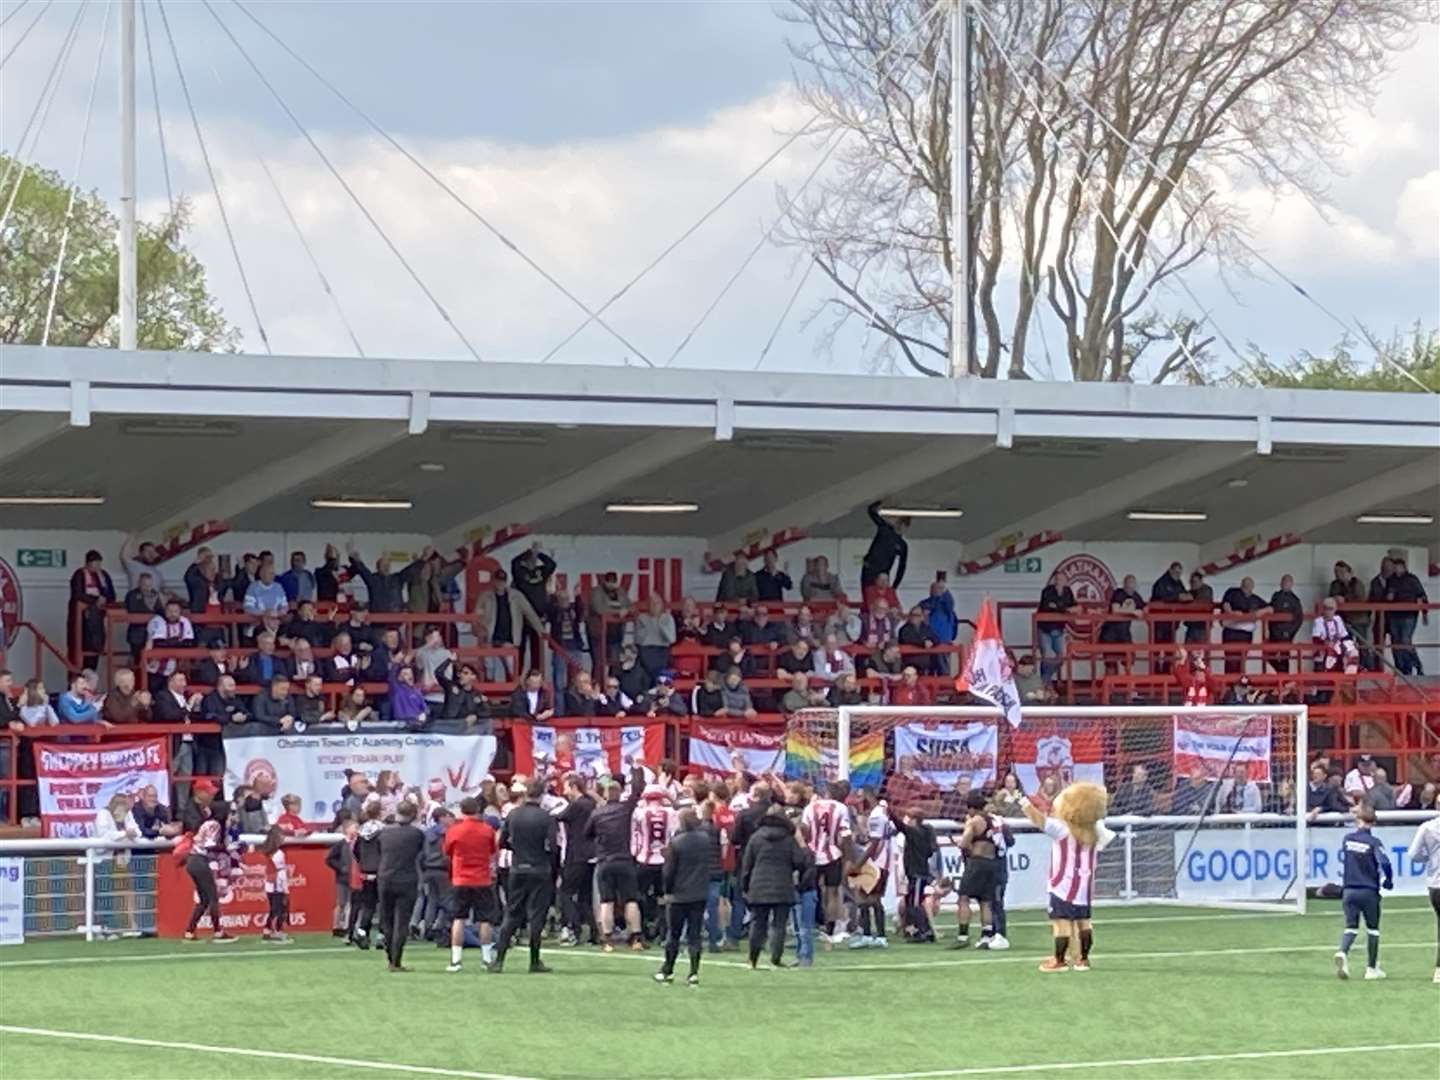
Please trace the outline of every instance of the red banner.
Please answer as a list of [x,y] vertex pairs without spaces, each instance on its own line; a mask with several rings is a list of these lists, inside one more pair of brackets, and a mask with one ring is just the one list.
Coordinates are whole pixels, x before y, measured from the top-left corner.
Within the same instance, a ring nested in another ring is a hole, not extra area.
[[639,754],[652,770],[664,756],[664,725],[656,723],[605,727],[576,725],[568,727],[562,722],[558,725],[532,725],[517,723],[512,726],[515,759],[514,773],[532,777],[544,772],[563,773],[572,771],[591,776],[604,775],[625,776],[632,758]]
[[[296,932],[330,930],[334,903],[334,873],[324,863],[328,848],[323,845],[288,845],[284,848],[289,868],[289,930]],[[224,929],[235,935],[258,934],[264,928],[269,909],[265,888],[264,856],[249,852],[226,881],[221,882],[221,919]],[[160,937],[182,937],[197,898],[189,874],[166,852],[157,859],[157,932]],[[209,934],[212,930],[208,913],[200,922],[199,931]]]
[[133,801],[144,787],[154,785],[161,804],[168,804],[170,797],[167,743],[163,737],[122,743],[86,744],[37,741],[33,746],[39,804],[45,837],[83,837],[93,835],[98,812],[106,808],[113,797],[121,794]]
[[1092,723],[1034,721],[1026,723],[1011,735],[1011,744],[1016,774],[1026,792],[1035,794],[1047,778],[1053,777],[1061,789],[1073,781],[1088,781],[1104,785],[1103,742],[1101,727]]

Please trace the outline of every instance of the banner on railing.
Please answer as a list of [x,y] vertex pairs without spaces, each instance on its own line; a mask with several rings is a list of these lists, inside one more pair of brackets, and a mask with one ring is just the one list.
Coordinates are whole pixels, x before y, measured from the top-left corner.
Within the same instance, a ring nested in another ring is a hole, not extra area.
[[0,946],[24,943],[24,912],[25,908],[24,861],[22,857],[0,857]]
[[241,784],[252,787],[263,800],[272,820],[280,814],[279,798],[286,793],[300,796],[302,804],[301,817],[308,822],[328,825],[339,806],[348,781],[347,772],[364,772],[373,782],[381,771],[392,771],[403,785],[424,790],[433,785],[444,784],[444,801],[452,803],[465,796],[476,794],[495,757],[495,736],[404,732],[382,733],[339,733],[225,738],[227,792]]
[[[289,929],[293,932],[329,930],[335,895],[335,875],[325,864],[326,846],[287,845],[284,850],[289,872]],[[254,852],[247,854],[225,879],[219,880],[222,927],[234,935],[262,932],[269,910],[265,887],[265,858]],[[185,931],[197,898],[191,878],[182,866],[163,853],[157,861],[156,931],[160,937],[180,937]],[[196,928],[203,934],[214,931],[207,913]]]
[[170,797],[167,744],[164,738],[90,745],[37,742],[33,747],[39,805],[45,838],[94,836],[97,815],[117,793],[134,799],[144,787],[154,785],[161,804],[168,804]]
[[710,773],[729,774],[736,769],[731,756],[738,755],[740,769],[758,775],[770,773],[783,774],[786,760],[785,735],[783,730],[733,725],[711,725],[696,721],[692,726],[689,744],[689,764]]
[[1030,721],[1013,733],[1011,743],[1015,771],[1023,789],[1031,793],[1038,791],[1049,777],[1054,777],[1060,788],[1076,780],[1104,784],[1103,745],[1101,730],[1097,725],[1086,723],[1047,723]]
[[894,729],[896,771],[945,790],[952,789],[961,777],[967,777],[976,790],[995,781],[999,742],[997,724],[980,721],[970,723],[916,722],[899,725]]
[[512,727],[515,756],[514,773],[532,777],[550,768],[559,773],[576,772],[583,776],[624,775],[634,757],[639,754],[648,766],[654,767],[664,758],[664,726],[660,724],[642,724],[611,727],[529,725],[515,723]]
[[1192,777],[1198,770],[1213,780],[1230,775],[1235,764],[1246,766],[1249,779],[1257,783],[1269,783],[1271,779],[1271,749],[1272,725],[1270,716],[1252,716],[1248,717],[1176,715],[1174,719],[1174,775]]

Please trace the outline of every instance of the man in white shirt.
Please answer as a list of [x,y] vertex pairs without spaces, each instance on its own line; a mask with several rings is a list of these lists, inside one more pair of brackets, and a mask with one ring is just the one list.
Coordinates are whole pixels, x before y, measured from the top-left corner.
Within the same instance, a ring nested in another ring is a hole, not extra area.
[[1364,754],[1359,757],[1355,767],[1348,772],[1343,782],[1343,791],[1357,800],[1364,799],[1368,794],[1375,782],[1374,778],[1375,764],[1373,756]]
[[1436,917],[1437,947],[1433,982],[1440,985],[1440,818],[1434,818],[1419,826],[1406,855],[1410,863],[1423,863],[1429,898]]
[[139,544],[138,551],[132,552],[134,537],[129,537],[122,546],[120,553],[120,559],[126,571],[131,589],[140,587],[140,576],[148,573],[155,589],[162,594],[167,592],[166,583],[161,569],[158,563],[158,550],[153,542],[146,541]]
[[1241,761],[1233,766],[1232,775],[1221,782],[1218,790],[1217,803],[1218,811],[1222,813],[1261,813],[1263,806],[1259,785],[1249,778],[1248,766]]
[[1343,671],[1348,674],[1358,673],[1359,659],[1359,649],[1352,637],[1349,627],[1338,613],[1338,603],[1335,597],[1327,597],[1322,601],[1321,614],[1313,621],[1312,640],[1318,645],[1324,646],[1326,651],[1321,655],[1317,666],[1323,671]]
[[[147,648],[180,648],[193,646],[195,641],[194,629],[188,617],[183,614],[181,602],[173,599],[166,602],[163,615],[155,615],[147,625]],[[152,677],[151,682],[159,685],[151,685],[152,693],[158,693],[165,679],[177,669],[177,661],[172,658],[163,661],[148,660],[146,667]]]

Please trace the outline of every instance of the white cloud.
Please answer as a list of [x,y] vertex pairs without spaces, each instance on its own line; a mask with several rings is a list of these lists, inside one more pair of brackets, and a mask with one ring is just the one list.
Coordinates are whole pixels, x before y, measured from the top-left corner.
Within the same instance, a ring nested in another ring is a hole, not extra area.
[[1414,257],[1435,260],[1440,242],[1440,169],[1434,169],[1423,176],[1413,178],[1406,182],[1397,206],[1395,220],[1397,232],[1409,248]]

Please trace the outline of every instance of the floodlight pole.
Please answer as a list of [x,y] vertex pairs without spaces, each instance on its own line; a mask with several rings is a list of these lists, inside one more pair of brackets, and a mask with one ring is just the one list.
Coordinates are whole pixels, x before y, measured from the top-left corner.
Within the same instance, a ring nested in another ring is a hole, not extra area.
[[951,103],[951,167],[952,315],[950,371],[954,379],[970,376],[974,349],[972,334],[973,325],[970,227],[970,144],[971,140],[970,45],[971,24],[967,0],[953,0],[951,44],[952,58]]
[[120,148],[121,175],[118,250],[118,286],[119,348],[126,350],[137,348],[137,258],[136,193],[135,34],[136,0],[120,0],[120,62],[119,66]]

